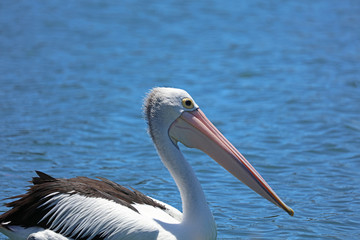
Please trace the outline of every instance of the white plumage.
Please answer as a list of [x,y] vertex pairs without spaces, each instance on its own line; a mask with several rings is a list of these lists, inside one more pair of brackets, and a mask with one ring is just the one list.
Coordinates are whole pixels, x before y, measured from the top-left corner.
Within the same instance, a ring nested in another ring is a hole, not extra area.
[[177,240],[207,240],[216,239],[216,225],[199,182],[190,166],[183,156],[177,144],[179,141],[189,148],[197,148],[206,153],[236,177],[262,196],[292,215],[293,211],[280,199],[255,169],[251,165],[221,133],[209,121],[189,94],[183,90],[170,88],[155,88],[150,92],[145,100],[144,109],[149,128],[149,133],[153,140],[160,158],[171,174],[180,192],[182,203],[182,213],[169,205],[148,197],[135,190],[130,190],[106,179],[95,180],[82,177],[71,179],[56,179],[38,171],[39,176],[33,179],[34,186],[18,200],[8,204],[12,209],[0,216],[0,230],[12,239],[51,240],[80,239],[105,239],[112,240],[127,239],[135,240],[140,239]]

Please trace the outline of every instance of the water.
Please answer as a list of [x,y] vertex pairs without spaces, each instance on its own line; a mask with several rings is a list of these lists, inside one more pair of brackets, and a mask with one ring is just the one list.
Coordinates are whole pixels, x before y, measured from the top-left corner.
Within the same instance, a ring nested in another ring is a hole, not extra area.
[[[0,2],[0,163],[1,199],[24,192],[35,170],[42,170],[57,177],[90,176],[103,176],[127,186],[132,186],[154,197],[181,208],[178,192],[166,169],[161,165],[146,131],[146,126],[142,116],[142,100],[146,91],[155,86],[170,86],[184,88],[192,95],[208,117],[247,158],[258,170],[288,205],[295,209],[295,216],[291,217],[251,191],[201,152],[182,148],[201,182],[217,223],[219,239],[360,239],[360,188],[360,27],[360,5],[358,1],[190,1],[86,1],[4,1]],[[6,207],[0,206],[0,212],[6,211]]]

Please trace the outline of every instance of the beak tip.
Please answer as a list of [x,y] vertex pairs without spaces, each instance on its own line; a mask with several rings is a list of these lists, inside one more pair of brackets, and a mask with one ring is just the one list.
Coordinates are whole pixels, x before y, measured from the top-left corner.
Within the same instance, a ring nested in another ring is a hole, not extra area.
[[288,207],[286,210],[290,216],[294,216],[294,210],[292,208]]

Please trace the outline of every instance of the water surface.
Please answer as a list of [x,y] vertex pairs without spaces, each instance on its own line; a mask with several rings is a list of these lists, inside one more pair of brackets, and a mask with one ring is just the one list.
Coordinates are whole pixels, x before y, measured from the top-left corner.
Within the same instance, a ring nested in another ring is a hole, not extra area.
[[[219,239],[355,239],[360,237],[360,188],[360,27],[360,5],[358,1],[179,1],[72,1],[5,1],[0,2],[0,180],[1,184],[0,199],[24,192],[35,170],[44,171],[56,177],[101,176],[137,189],[181,209],[179,194],[169,174],[160,162],[146,131],[146,124],[142,117],[142,100],[148,90],[155,86],[170,86],[184,88],[192,95],[208,117],[257,169],[288,205],[295,209],[295,216],[291,217],[254,193],[199,151],[182,148],[200,180],[217,223]],[[0,212],[6,211],[6,207],[0,206]]]

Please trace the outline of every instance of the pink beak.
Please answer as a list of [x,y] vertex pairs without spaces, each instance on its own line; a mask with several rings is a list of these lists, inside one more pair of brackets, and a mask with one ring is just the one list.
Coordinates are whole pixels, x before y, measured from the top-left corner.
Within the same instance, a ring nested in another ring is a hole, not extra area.
[[187,111],[183,112],[180,117],[174,121],[169,130],[169,134],[174,141],[179,141],[188,147],[200,149],[212,158],[238,179],[260,195],[284,210],[290,215],[294,216],[294,211],[283,202],[261,176],[249,162],[242,155],[219,131],[207,118],[200,109],[197,109],[191,112]]

